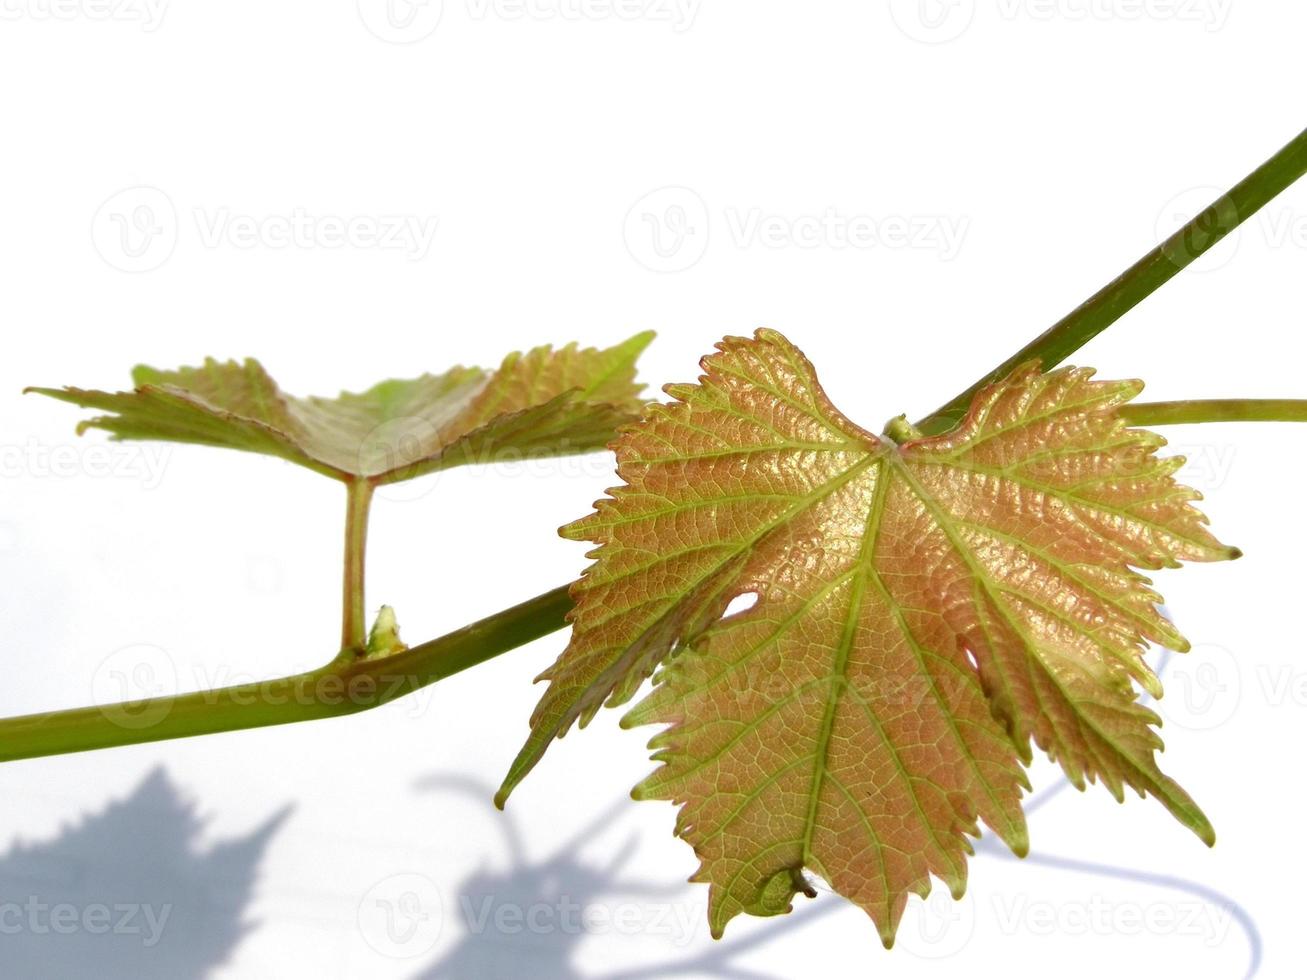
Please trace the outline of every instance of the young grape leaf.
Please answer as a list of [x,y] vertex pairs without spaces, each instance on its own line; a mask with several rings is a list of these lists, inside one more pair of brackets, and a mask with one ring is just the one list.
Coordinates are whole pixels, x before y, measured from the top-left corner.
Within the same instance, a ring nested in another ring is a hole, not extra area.
[[[739,912],[785,913],[809,869],[868,912],[889,946],[910,892],[925,896],[935,875],[960,897],[979,818],[1019,854],[1028,848],[1021,800],[1032,741],[1059,762],[1075,786],[1099,779],[1121,800],[1124,786],[1152,795],[1209,845],[1213,829],[1191,798],[1156,767],[1158,717],[1137,702],[1132,679],[1157,695],[1161,687],[1142,657],[1148,639],[1181,651],[1187,644],[1156,608],[1161,598],[1137,570],[1238,557],[1212,537],[1192,502],[1200,496],[1171,477],[1183,460],[1155,455],[1164,439],[1126,426],[1116,411],[1143,387],[1136,381],[1091,381],[1092,370],[1065,368],[1044,374],[1031,362],[979,393],[962,423],[952,432],[926,439],[899,418],[881,438],[853,424],[830,403],[804,355],[776,332],[759,331],[754,339],[728,338],[704,362],[700,384],[667,386],[674,400],[623,429],[615,445],[623,485],[562,534],[598,542],[597,560],[574,586],[573,636],[567,650],[543,676],[551,683],[532,719],[533,731],[500,792],[500,802],[572,721],[588,722],[601,703],[624,703],[662,660],[653,692],[623,718],[623,725],[669,724],[650,744],[660,765],[634,793],[681,804],[677,828],[702,861],[694,880],[710,882],[709,918],[714,936]],[[752,596],[753,607],[727,615],[728,604]]]
[[111,413],[80,422],[79,433],[93,427],[109,431],[114,439],[155,439],[225,447],[273,455],[339,479],[364,478],[383,485],[458,465],[509,458],[571,454],[604,448],[616,427],[638,416],[644,405],[634,380],[636,359],[654,335],[644,332],[608,350],[539,347],[525,354],[510,354],[497,371],[458,367],[441,374],[383,382],[362,393],[342,393],[336,399],[285,395],[256,360],[206,364],[167,372],[140,365],[133,371],[134,391],[113,393],[75,388],[30,390],[78,405]]

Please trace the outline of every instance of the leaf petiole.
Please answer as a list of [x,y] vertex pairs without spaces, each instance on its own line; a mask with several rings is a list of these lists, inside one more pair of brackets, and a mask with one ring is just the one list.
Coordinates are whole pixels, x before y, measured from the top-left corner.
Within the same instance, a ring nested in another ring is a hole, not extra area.
[[365,596],[365,574],[366,544],[370,507],[375,485],[370,480],[357,478],[346,481],[347,495],[344,558],[341,649],[361,656],[366,649],[367,631]]
[[1219,399],[1215,400],[1188,400],[1127,404],[1118,411],[1132,425],[1147,426],[1220,422],[1248,422],[1259,421],[1282,422],[1307,422],[1307,400],[1289,399]]
[[[273,725],[353,713],[379,705],[567,626],[566,616],[573,604],[565,586],[489,617],[446,636],[379,659],[364,659],[367,637],[364,573],[368,516],[374,485],[366,476],[348,479],[341,653],[320,669],[270,681],[142,701],[0,719],[0,761],[26,758]],[[961,418],[975,391],[1033,357],[1049,369],[1097,335],[1210,248],[1307,171],[1307,129],[1231,191],[1054,326],[918,424],[925,435],[946,431]],[[1124,407],[1123,414],[1134,425],[1156,425],[1221,421],[1307,421],[1307,400],[1220,400],[1148,403]],[[42,390],[56,398],[118,411],[118,397],[100,392]],[[912,432],[904,419],[898,434],[905,437]],[[338,477],[310,461],[303,464]],[[634,351],[649,341],[642,334]]]
[[1053,326],[917,424],[926,434],[937,434],[952,428],[963,416],[977,391],[1002,378],[1026,361],[1038,359],[1045,371],[1051,369],[1106,329],[1202,255],[1307,172],[1307,129],[1215,202]]

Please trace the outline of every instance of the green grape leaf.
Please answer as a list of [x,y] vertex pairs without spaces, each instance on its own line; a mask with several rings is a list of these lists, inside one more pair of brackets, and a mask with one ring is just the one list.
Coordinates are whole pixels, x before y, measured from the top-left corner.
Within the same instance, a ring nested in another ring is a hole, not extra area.
[[700,383],[667,386],[673,403],[653,406],[615,442],[621,485],[563,535],[597,542],[596,561],[573,587],[572,639],[543,677],[551,682],[532,719],[532,732],[499,793],[501,802],[556,737],[600,707],[625,702],[660,664],[652,693],[624,717],[623,725],[669,725],[649,743],[660,765],[633,794],[679,804],[678,830],[702,862],[694,879],[710,883],[709,920],[715,936],[734,915],[785,913],[811,871],[866,911],[889,946],[910,894],[926,895],[935,876],[960,897],[981,820],[1019,854],[1029,846],[1021,803],[1032,742],[1058,761],[1076,787],[1098,779],[1120,800],[1125,787],[1153,796],[1209,845],[1214,831],[1194,801],[1156,766],[1158,716],[1138,702],[1135,683],[1160,696],[1160,684],[1143,659],[1147,640],[1183,651],[1187,643],[1158,611],[1161,598],[1139,570],[1238,557],[1209,534],[1194,491],[1172,479],[1183,459],[1158,457],[1164,439],[1126,425],[1117,410],[1143,388],[1137,381],[1093,381],[1090,369],[1063,368],[1044,374],[1034,362],[980,392],[957,429],[928,439],[897,418],[882,438],[852,423],[830,403],[805,356],[777,332],[759,331],[754,339],[728,338],[705,360]]
[[342,393],[337,398],[297,397],[283,393],[258,362],[206,361],[203,366],[164,371],[140,365],[133,372],[134,391],[113,393],[75,388],[29,388],[35,392],[107,413],[79,423],[79,434],[89,428],[106,429],[114,439],[150,439],[203,444],[274,455],[341,480],[366,479],[378,484],[392,483],[462,464],[581,453],[604,448],[618,426],[637,417],[645,405],[634,382],[636,358],[654,336],[647,331],[607,350],[539,347],[524,354],[509,354],[498,370],[456,367],[440,375],[385,381],[362,393]]

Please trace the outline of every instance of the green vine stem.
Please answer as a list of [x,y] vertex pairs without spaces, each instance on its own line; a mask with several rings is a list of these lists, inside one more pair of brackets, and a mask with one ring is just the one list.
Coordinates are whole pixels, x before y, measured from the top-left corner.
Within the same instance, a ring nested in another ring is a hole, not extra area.
[[954,427],[964,415],[976,392],[1026,362],[1038,358],[1045,370],[1051,369],[1106,329],[1184,269],[1307,172],[1307,130],[1303,131],[1282,149],[1187,224],[1053,326],[917,424],[926,434],[937,434]]
[[[374,487],[368,480],[348,483],[341,653],[320,669],[273,680],[175,696],[0,719],[0,762],[341,716],[376,707],[565,627],[572,604],[567,587],[561,587],[434,640],[385,657],[366,658],[364,575],[368,514]],[[1307,129],[1240,184],[1044,334],[1026,346],[917,425],[926,435],[946,431],[961,418],[975,391],[1028,360],[1038,357],[1046,369],[1056,365],[1156,290],[1307,171]],[[1222,400],[1146,403],[1124,407],[1123,414],[1131,424],[1156,425],[1220,421],[1307,421],[1307,400]],[[900,431],[912,431],[904,419]]]
[[281,678],[192,693],[24,716],[0,720],[0,762],[334,717],[374,708],[563,628],[572,604],[566,587],[558,588],[441,637],[387,657],[361,660],[348,650],[320,669]]
[[[349,643],[335,660],[316,670],[270,680],[187,694],[0,719],[0,762],[335,717],[377,707],[566,627],[572,601],[565,585],[449,634],[387,657],[363,660]],[[1307,421],[1307,400],[1230,399],[1142,403],[1125,406],[1121,412],[1131,425],[1156,425],[1235,421]],[[366,517],[366,494],[351,494],[351,515]]]
[[1131,425],[1148,426],[1220,422],[1246,422],[1261,421],[1284,422],[1307,422],[1307,400],[1281,399],[1224,399],[1220,400],[1193,400],[1130,404],[1122,407],[1120,413]]

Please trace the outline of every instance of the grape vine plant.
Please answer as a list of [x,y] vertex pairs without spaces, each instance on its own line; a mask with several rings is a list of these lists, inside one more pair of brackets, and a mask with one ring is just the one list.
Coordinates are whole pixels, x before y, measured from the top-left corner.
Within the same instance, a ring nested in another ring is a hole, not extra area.
[[[784,914],[817,877],[866,911],[889,947],[910,894],[926,895],[936,877],[960,898],[981,822],[1019,856],[1029,849],[1022,800],[1034,748],[1044,751],[1079,789],[1097,780],[1120,800],[1127,789],[1152,797],[1209,846],[1215,832],[1195,801],[1157,767],[1159,718],[1138,699],[1162,691],[1144,656],[1150,642],[1182,653],[1188,642],[1159,611],[1161,597],[1144,572],[1239,556],[1215,538],[1151,425],[1248,420],[1307,421],[1307,401],[1253,399],[1137,403],[1141,382],[1095,380],[1090,369],[1058,366],[1307,172],[1307,131],[1057,324],[922,420],[895,417],[876,435],[831,404],[802,350],[775,330],[721,340],[695,383],[666,385],[667,403],[643,398],[634,363],[653,335],[644,333],[606,350],[544,347],[508,356],[495,371],[459,367],[332,398],[287,396],[254,359],[167,371],[136,367],[131,390],[29,389],[100,413],[79,423],[119,439],[174,440],[273,455],[342,482],[346,491],[341,647],[322,668],[271,682],[0,720],[0,760],[27,758],[337,716],[374,707],[570,625],[570,642],[540,679],[549,682],[495,800],[501,806],[558,737],[650,687],[621,723],[660,726],[650,743],[657,767],[632,794],[679,805],[676,833],[696,850],[714,937],[738,914]],[[596,543],[592,564],[576,581],[432,641],[406,646],[387,606],[368,629],[363,577],[369,508],[376,487],[513,453],[548,456],[604,450],[614,450],[620,484],[561,534]]]

